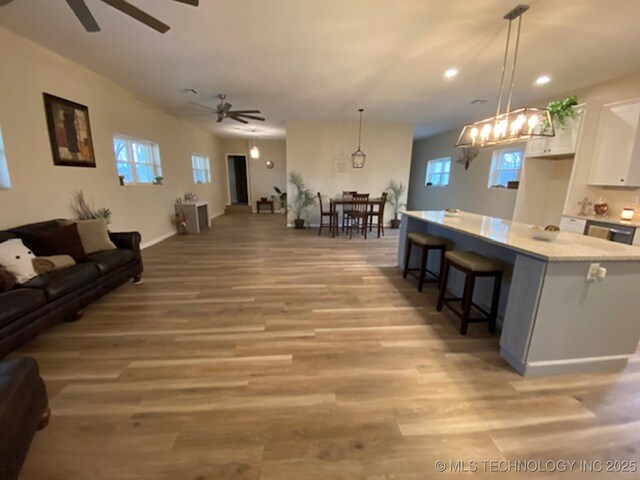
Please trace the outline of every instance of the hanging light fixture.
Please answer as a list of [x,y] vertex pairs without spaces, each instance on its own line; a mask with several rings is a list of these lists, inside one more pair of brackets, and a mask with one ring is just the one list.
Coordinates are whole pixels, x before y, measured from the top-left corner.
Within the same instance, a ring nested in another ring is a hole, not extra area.
[[362,115],[364,110],[361,108],[359,111],[359,130],[358,145],[358,149],[351,155],[352,163],[352,167],[360,169],[364,167],[366,160],[366,155],[361,149],[361,142],[362,120]]
[[257,146],[256,147],[255,138],[256,132],[257,131],[253,130],[253,145],[251,149],[250,150],[250,157],[253,159],[259,159],[260,157],[260,152]]
[[[555,137],[555,132],[549,111],[543,108],[525,107],[511,111],[511,105],[512,95],[515,79],[522,19],[522,15],[528,10],[530,6],[519,4],[502,18],[509,21],[507,36],[500,81],[496,115],[481,121],[465,125],[456,143],[456,147],[474,147],[478,148],[522,141],[538,137]],[[504,113],[501,112],[505,75],[509,50],[512,23],[516,18],[518,21],[515,48],[511,70],[510,86],[508,92],[506,109]]]

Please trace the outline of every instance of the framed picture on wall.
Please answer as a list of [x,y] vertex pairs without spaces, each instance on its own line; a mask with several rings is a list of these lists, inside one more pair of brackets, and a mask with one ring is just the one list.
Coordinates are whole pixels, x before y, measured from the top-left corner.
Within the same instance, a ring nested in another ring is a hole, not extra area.
[[48,129],[54,164],[60,166],[96,167],[94,152],[90,127],[88,108],[80,104],[45,93],[43,93]]

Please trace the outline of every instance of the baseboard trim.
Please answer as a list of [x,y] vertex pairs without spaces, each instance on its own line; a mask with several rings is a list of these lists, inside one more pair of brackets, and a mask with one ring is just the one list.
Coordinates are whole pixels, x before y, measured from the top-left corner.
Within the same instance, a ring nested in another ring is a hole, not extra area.
[[594,357],[545,361],[536,361],[523,364],[502,347],[501,354],[522,376],[530,376],[549,375],[603,371],[619,370],[624,369],[632,355],[617,355]]
[[215,213],[211,215],[210,214],[210,219],[212,220],[221,216],[225,214],[224,210],[219,212]]
[[173,232],[169,232],[154,239],[147,242],[145,242],[141,243],[140,248],[142,250],[146,249],[159,243],[177,234],[177,233],[178,232],[174,231]]

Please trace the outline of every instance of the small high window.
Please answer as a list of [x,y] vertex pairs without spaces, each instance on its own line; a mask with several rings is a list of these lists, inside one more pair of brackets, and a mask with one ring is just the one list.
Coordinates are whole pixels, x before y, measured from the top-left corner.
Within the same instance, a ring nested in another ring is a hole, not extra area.
[[113,139],[114,150],[117,166],[118,174],[125,185],[162,183],[162,171],[158,144],[148,141],[119,135],[115,135]]
[[444,187],[449,184],[451,165],[451,157],[444,157],[442,158],[434,159],[427,162],[425,185],[430,186],[437,186]]
[[202,155],[196,154],[192,154],[192,163],[193,179],[194,183],[198,184],[211,183],[211,170],[210,161],[209,157]]
[[0,189],[10,189],[11,185],[5,153],[1,129],[0,131]]
[[492,158],[491,168],[488,183],[488,188],[501,187],[507,187],[509,182],[519,180],[522,163],[523,152],[523,148],[508,148],[494,151]]

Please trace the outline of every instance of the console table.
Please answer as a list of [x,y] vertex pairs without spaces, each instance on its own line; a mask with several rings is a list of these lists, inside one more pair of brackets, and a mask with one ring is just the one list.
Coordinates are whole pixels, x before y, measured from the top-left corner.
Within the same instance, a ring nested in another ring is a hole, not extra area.
[[274,214],[274,202],[270,200],[258,200],[256,203],[256,212],[260,214],[261,208],[261,206],[266,206],[270,208],[270,212]]
[[210,228],[211,224],[209,212],[209,203],[202,201],[197,202],[175,203],[175,213],[184,215],[187,224],[186,228],[188,233],[200,233],[202,229]]

